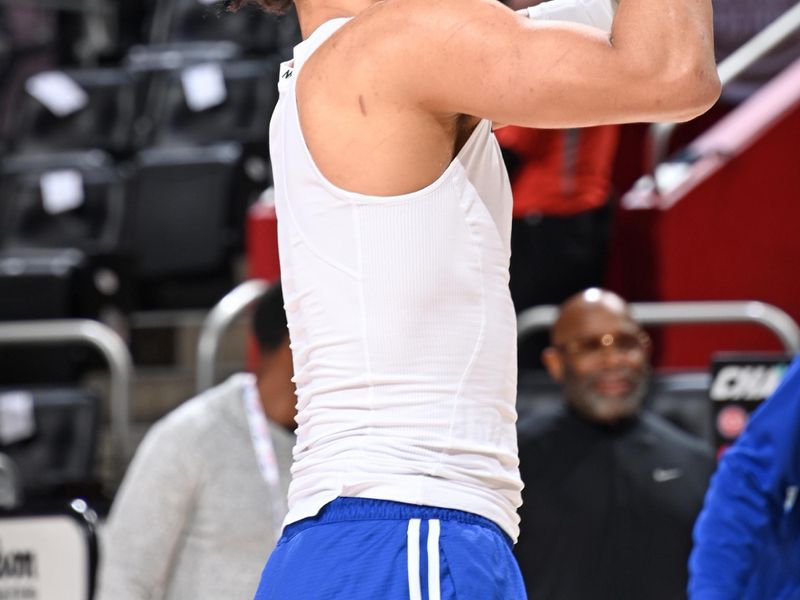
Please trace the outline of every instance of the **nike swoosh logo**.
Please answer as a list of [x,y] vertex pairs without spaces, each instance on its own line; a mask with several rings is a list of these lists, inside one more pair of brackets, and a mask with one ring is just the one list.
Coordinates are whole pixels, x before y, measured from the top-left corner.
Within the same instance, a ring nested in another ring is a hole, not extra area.
[[678,478],[682,476],[682,470],[678,468],[665,469],[661,468],[657,468],[653,470],[652,474],[654,482],[661,483],[673,480]]

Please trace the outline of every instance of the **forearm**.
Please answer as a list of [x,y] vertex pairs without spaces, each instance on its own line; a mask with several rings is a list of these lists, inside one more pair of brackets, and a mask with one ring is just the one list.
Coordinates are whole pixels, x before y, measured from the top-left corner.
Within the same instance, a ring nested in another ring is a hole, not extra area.
[[[647,121],[685,120],[706,111],[718,98],[719,84],[712,53],[710,0],[623,0],[614,19],[611,32],[577,23],[525,18],[491,0],[442,0],[426,7],[425,21],[406,22],[417,0],[409,0],[410,7],[403,3],[405,21],[398,19],[409,38],[403,47],[419,49],[414,58],[426,70],[440,74],[421,83],[417,72],[409,67],[408,54],[395,52],[396,39],[387,44],[383,59],[395,76],[391,78],[393,88],[410,98],[410,103],[434,114],[470,114],[498,122],[530,127],[560,128]],[[694,33],[685,32],[691,22]]]
[[714,57],[712,8],[710,0],[621,0],[612,25],[610,40],[615,50],[623,54],[631,69],[645,77],[655,75],[663,82],[665,92],[683,95],[689,110],[694,105],[712,104],[719,95],[719,84]]

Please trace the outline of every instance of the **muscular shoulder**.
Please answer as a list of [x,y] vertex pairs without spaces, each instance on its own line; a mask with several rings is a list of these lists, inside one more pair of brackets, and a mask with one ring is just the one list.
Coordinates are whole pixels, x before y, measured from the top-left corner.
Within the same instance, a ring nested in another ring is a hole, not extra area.
[[348,34],[360,43],[365,43],[390,55],[397,51],[399,57],[407,56],[411,53],[422,53],[427,50],[443,48],[454,42],[455,37],[477,33],[487,26],[508,25],[509,19],[513,20],[515,13],[496,0],[438,0],[431,2],[424,0],[383,0],[351,20]]
[[348,79],[370,78],[376,86],[390,88],[400,100],[405,93],[413,100],[436,94],[443,77],[449,77],[458,72],[460,60],[474,62],[477,48],[492,48],[486,36],[496,29],[498,38],[507,37],[511,32],[506,28],[517,19],[512,11],[496,0],[386,0],[375,4],[355,17],[323,46],[309,63],[315,60],[329,69],[332,63],[347,67],[343,75]]

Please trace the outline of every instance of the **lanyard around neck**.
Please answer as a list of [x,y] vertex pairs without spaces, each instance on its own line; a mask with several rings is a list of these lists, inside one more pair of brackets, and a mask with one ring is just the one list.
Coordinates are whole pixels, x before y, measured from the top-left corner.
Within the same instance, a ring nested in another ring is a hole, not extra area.
[[276,542],[279,538],[282,530],[282,523],[286,510],[286,502],[280,484],[280,471],[267,419],[260,401],[256,386],[251,382],[244,387],[243,399],[252,443],[261,475],[269,489],[272,500],[271,510],[276,534]]

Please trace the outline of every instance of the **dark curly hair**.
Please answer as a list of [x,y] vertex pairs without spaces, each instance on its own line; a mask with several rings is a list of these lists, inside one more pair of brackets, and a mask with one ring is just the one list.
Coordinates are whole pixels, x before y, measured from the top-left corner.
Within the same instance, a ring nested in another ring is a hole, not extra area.
[[255,5],[267,12],[274,14],[281,15],[285,14],[293,4],[293,0],[229,0],[227,7],[229,11],[234,12],[247,5]]

